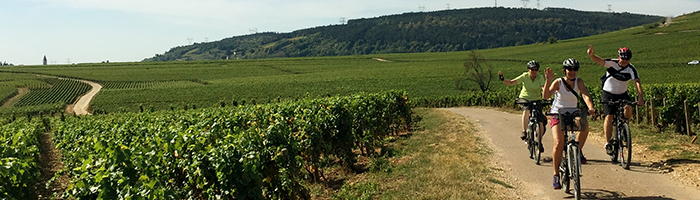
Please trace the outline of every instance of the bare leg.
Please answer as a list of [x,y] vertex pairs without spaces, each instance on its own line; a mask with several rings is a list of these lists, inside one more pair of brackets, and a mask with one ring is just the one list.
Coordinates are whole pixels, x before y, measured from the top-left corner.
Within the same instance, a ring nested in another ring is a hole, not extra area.
[[529,110],[525,109],[523,112],[522,119],[522,123],[523,131],[524,133],[527,129],[527,127],[529,120],[530,114]]
[[604,123],[604,130],[606,139],[606,143],[609,143],[610,137],[611,139],[612,131],[612,124],[613,116],[611,115],[606,115]]
[[586,141],[589,131],[589,127],[586,127],[585,130],[579,132],[577,139],[579,142],[579,149],[582,150]]
[[624,114],[625,116],[628,120],[632,118],[633,113],[632,112],[632,107],[629,105],[627,105],[623,108],[625,109]]
[[562,159],[562,153],[564,146],[564,139],[563,133],[560,129],[559,126],[561,125],[555,125],[552,129],[554,142],[553,149],[553,163],[554,175],[558,175],[559,174],[558,170],[560,163]]

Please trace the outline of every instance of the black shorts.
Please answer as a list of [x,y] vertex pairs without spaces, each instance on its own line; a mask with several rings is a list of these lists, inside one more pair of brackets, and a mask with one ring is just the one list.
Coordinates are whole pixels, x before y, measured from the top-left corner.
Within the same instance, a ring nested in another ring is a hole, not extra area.
[[602,96],[602,104],[603,110],[605,115],[611,115],[616,113],[617,109],[617,107],[613,105],[607,103],[607,102],[612,101],[614,101],[622,99],[631,101],[631,97],[629,96],[628,92],[626,92],[622,94],[613,94],[606,91],[603,91]]
[[[544,112],[539,112],[538,121],[542,123],[546,126],[547,125],[547,121],[546,116],[542,113]],[[521,109],[526,110],[531,110],[527,107],[529,106],[524,105],[520,105]],[[542,108],[540,107],[541,108],[537,108],[541,111],[542,111]]]

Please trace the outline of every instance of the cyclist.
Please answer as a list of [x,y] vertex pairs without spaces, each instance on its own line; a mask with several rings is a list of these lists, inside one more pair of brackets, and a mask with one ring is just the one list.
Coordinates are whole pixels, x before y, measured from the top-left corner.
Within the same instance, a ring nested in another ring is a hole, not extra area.
[[[554,75],[550,67],[545,70],[546,83],[542,98],[549,98],[554,94],[554,98],[550,113],[558,113],[573,112],[578,110],[578,94],[580,93],[588,109],[588,113],[591,115],[595,113],[592,101],[583,80],[577,77],[577,74],[580,66],[577,60],[570,58],[563,62],[563,72],[565,76],[559,79],[554,80]],[[559,181],[559,167],[562,157],[562,153],[566,139],[563,132],[560,128],[560,122],[557,116],[551,116],[551,126],[553,133],[554,144],[553,147],[553,161],[552,161],[554,172],[553,185],[554,189],[561,189],[561,185]],[[578,134],[579,148],[582,149],[588,136],[588,128],[585,116],[582,116],[580,124],[580,133]],[[581,150],[581,164],[587,163],[582,151]],[[568,88],[572,88],[575,92],[571,92]]]
[[[594,54],[593,46],[591,44],[587,52],[591,60],[607,69],[606,74],[601,79],[603,90],[602,95],[603,109],[605,116],[604,129],[606,140],[605,148],[608,155],[612,155],[614,150],[612,145],[609,144],[612,133],[612,126],[613,116],[618,108],[606,102],[619,100],[623,99],[632,101],[628,93],[628,84],[630,80],[633,80],[638,94],[638,105],[644,105],[644,95],[637,69],[628,61],[632,58],[632,53],[627,47],[623,47],[618,50],[618,59],[606,59],[604,60]],[[630,105],[626,105],[624,109],[625,117],[631,120],[632,114],[632,108]]]
[[[518,97],[530,101],[542,101],[542,90],[545,84],[545,80],[543,76],[538,76],[538,71],[540,67],[539,63],[533,60],[526,64],[528,71],[522,74],[514,79],[510,80],[505,80],[501,71],[497,72],[501,81],[505,84],[510,86],[515,85],[521,83],[523,84],[522,89]],[[522,130],[521,140],[525,140],[527,138],[526,135],[527,126],[529,121],[530,111],[527,106],[521,105],[521,107],[524,111],[522,117],[522,124],[523,132]],[[546,118],[543,113],[539,115],[542,115],[537,117],[540,123],[540,127],[544,127],[546,124]],[[540,135],[544,135],[544,129],[541,129]],[[540,151],[543,151],[543,148],[540,144]]]

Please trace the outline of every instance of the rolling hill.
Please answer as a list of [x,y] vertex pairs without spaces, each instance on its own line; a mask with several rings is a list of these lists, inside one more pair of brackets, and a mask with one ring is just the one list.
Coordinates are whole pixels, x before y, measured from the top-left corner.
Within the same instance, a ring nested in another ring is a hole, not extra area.
[[576,38],[609,32],[640,25],[663,21],[664,17],[626,13],[586,12],[563,8],[547,8],[543,10],[519,8],[490,7],[429,12],[408,13],[371,18],[349,20],[346,24],[323,26],[299,30],[289,33],[274,33],[270,32],[231,37],[218,41],[175,47],[166,52],[144,60],[151,61],[202,60],[241,59],[287,57],[306,57],[395,53],[444,52],[494,48],[546,42],[552,43],[558,40]]

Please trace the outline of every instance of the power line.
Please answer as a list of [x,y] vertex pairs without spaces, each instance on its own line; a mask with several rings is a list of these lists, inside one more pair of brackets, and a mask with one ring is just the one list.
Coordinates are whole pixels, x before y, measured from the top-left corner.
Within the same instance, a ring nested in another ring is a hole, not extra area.
[[521,0],[521,1],[523,4],[523,8],[527,7],[527,3],[531,2],[529,1],[531,0]]

